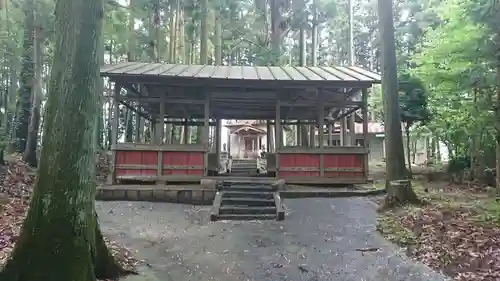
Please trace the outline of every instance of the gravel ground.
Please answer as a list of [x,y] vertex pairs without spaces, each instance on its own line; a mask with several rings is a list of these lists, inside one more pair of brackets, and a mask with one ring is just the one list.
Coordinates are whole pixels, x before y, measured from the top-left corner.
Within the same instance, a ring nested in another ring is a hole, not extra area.
[[[142,280],[181,281],[255,281],[305,280],[310,281],[326,280],[337,281],[435,281],[446,280],[443,276],[432,271],[428,268],[410,260],[376,233],[374,206],[364,198],[320,199],[287,199],[285,203],[288,213],[284,222],[271,221],[255,222],[209,222],[209,207],[197,207],[176,204],[129,202],[98,202],[98,208],[103,232],[134,251],[137,258],[145,260],[147,266],[143,270]],[[361,252],[356,249],[379,248],[377,252]]]

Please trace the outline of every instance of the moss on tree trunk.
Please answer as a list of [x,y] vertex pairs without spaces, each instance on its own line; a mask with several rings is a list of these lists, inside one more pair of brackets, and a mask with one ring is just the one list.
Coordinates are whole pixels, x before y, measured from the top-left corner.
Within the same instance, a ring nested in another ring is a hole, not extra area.
[[94,132],[98,110],[99,94],[97,90],[99,60],[98,55],[99,38],[102,29],[103,7],[103,0],[58,0],[56,4],[56,41],[43,134],[43,142],[36,183],[33,196],[28,213],[11,257],[0,274],[0,281],[87,281],[105,277],[117,277],[124,272],[114,261],[105,244],[100,232],[95,211],[95,158],[96,140]]

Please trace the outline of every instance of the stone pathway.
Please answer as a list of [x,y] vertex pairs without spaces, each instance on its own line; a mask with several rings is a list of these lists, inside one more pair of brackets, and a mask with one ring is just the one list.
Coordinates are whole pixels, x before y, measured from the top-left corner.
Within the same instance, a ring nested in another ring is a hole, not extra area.
[[98,202],[98,208],[103,232],[135,251],[136,257],[146,261],[142,276],[129,278],[134,280],[233,281],[279,281],[283,280],[297,281],[301,280],[314,281],[439,281],[447,279],[424,266],[411,261],[376,233],[374,206],[363,198],[311,198],[307,199],[285,199],[287,214],[285,221],[239,222],[209,222],[210,207],[196,207],[185,205],[162,203],[126,202]]

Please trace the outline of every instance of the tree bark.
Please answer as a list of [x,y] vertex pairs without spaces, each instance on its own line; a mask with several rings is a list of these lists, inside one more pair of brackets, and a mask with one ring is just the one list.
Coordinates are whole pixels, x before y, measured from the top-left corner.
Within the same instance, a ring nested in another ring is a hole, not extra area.
[[[38,137],[38,133],[40,122],[40,110],[42,99],[42,80],[43,64],[42,41],[43,40],[41,32],[42,32],[41,26],[37,25],[35,28],[35,37],[33,54],[35,65],[35,71],[34,84],[32,89],[33,105],[30,120],[27,142],[23,157],[23,160],[31,166],[36,167],[38,163],[36,151],[37,149]],[[36,21],[39,21],[38,16]]]
[[500,87],[497,86],[500,85],[500,56],[498,53],[497,55],[497,65],[496,69],[497,73],[496,72],[497,77],[496,98],[496,119],[495,123],[496,127],[496,187],[499,191],[500,189]]
[[128,29],[128,35],[127,56],[127,60],[130,61],[135,61],[135,46],[136,42],[135,29],[135,2],[134,0],[130,0],[128,6],[129,10]]
[[23,51],[20,79],[19,108],[16,120],[15,138],[15,150],[20,153],[25,152],[28,134],[28,130],[30,122],[30,115],[32,107],[32,90],[34,82],[34,62],[33,57],[34,29],[34,0],[26,0],[24,4],[25,15],[24,26]]
[[[412,197],[417,198],[410,185],[403,194],[394,192],[394,186],[390,184],[391,181],[404,179],[407,175],[403,145],[400,115],[396,59],[395,46],[392,0],[378,0],[378,8],[379,28],[381,40],[382,70],[382,80],[386,145],[386,182],[387,198],[386,202],[391,202],[396,201],[401,202],[412,201]],[[395,194],[400,194],[409,198],[394,198]]]
[[395,180],[393,181],[388,181],[388,185],[391,187],[387,189],[387,195],[385,201],[380,210],[383,210],[408,203],[413,204],[421,204],[421,201],[417,197],[415,193],[412,188],[411,180]]
[[218,65],[222,65],[222,18],[220,9],[218,9],[215,13],[216,18],[215,19],[214,45],[215,49],[215,64]]
[[208,7],[208,0],[201,0],[201,24],[200,45],[200,64],[204,65],[208,64],[208,12],[209,14]]
[[43,146],[33,196],[28,213],[11,257],[0,274],[0,280],[19,281],[47,280],[56,281],[88,281],[103,277],[119,277],[107,276],[117,264],[111,260],[99,230],[94,204],[95,188],[95,150],[96,146],[94,132],[98,110],[97,104],[99,100],[97,85],[99,63],[98,46],[102,28],[103,8],[103,0],[58,0],[55,8],[56,26],[56,35],[54,56],[43,133]]
[[317,52],[318,48],[318,9],[317,11],[318,5],[318,0],[313,0],[313,14],[312,31],[312,35],[311,46],[312,44],[311,51],[311,62],[312,66],[317,66],[317,60],[318,56]]
[[405,130],[406,136],[406,153],[408,165],[409,178],[410,177],[411,179],[412,175],[412,170],[411,151],[411,146],[410,131],[410,127],[407,123]]
[[277,0],[270,0],[269,3],[270,3],[271,23],[271,57],[269,62],[271,65],[278,66],[280,62],[282,52],[281,51],[281,44],[282,40],[281,39],[282,31],[280,25],[282,18],[280,11],[280,5],[281,1]]
[[392,0],[379,0],[378,5],[379,25],[381,40],[382,66],[382,82],[384,106],[385,133],[387,145],[386,154],[386,170],[387,180],[394,180],[403,179],[406,173],[402,135],[398,98],[398,89],[397,72],[395,48],[394,29],[393,21]]

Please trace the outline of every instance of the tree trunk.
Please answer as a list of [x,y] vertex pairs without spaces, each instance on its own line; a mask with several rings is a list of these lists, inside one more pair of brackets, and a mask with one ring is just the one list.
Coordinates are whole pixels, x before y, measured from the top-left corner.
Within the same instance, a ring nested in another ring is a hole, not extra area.
[[440,141],[438,137],[436,136],[433,137],[436,139],[436,159],[437,163],[441,163],[442,159],[441,158]]
[[381,210],[384,210],[390,208],[408,203],[413,204],[420,204],[421,202],[417,197],[415,193],[412,188],[411,180],[394,180],[392,181],[388,181],[387,185],[391,188],[387,188],[387,193],[384,204],[381,206]]
[[[55,49],[43,133],[43,146],[33,196],[28,213],[11,256],[0,275],[0,280],[19,281],[48,280],[55,281],[87,281],[99,278],[117,278],[123,270],[111,270],[118,268],[107,250],[99,230],[94,205],[96,184],[95,179],[95,145],[94,130],[99,109],[95,105],[99,100],[97,85],[99,63],[98,54],[99,37],[102,29],[103,7],[103,0],[75,0],[71,1],[59,0],[56,4],[55,14],[56,18]],[[116,273],[114,277],[104,273]]]
[[177,6],[179,7],[178,18],[177,20],[178,24],[179,37],[178,42],[179,51],[177,56],[179,57],[178,63],[187,64],[186,48],[185,31],[184,15],[183,6],[180,5],[179,0],[178,1]]
[[306,67],[306,57],[307,59],[306,46],[307,42],[306,41],[306,32],[304,27],[301,27],[299,33],[299,41],[300,59],[300,66],[304,67],[305,65]]
[[17,152],[22,153],[25,151],[28,134],[32,104],[32,90],[34,82],[33,44],[34,40],[34,0],[26,0],[24,7],[25,11],[24,30],[23,47],[22,64],[20,78],[19,109],[16,122],[16,140],[15,148]]
[[318,20],[317,1],[319,0],[313,0],[313,13],[312,34],[312,40],[311,45],[312,43],[311,52],[311,62],[312,66],[317,66],[317,62],[318,54],[317,56],[318,44]]
[[406,153],[408,165],[409,178],[412,178],[412,170],[411,151],[411,147],[410,130],[410,126],[408,125],[407,124],[405,129],[406,137]]
[[215,14],[216,17],[215,22],[214,42],[215,52],[215,64],[218,65],[222,65],[222,22],[221,11],[218,9]]
[[496,129],[496,186],[499,191],[500,189],[500,86],[499,88],[500,82],[500,56],[498,53],[497,55],[497,70],[496,68],[497,74],[496,72],[497,77],[496,98],[496,119],[495,123]]
[[208,0],[201,0],[201,24],[200,45],[200,64],[204,65],[208,64],[208,31]]
[[128,8],[129,8],[128,32],[128,36],[127,55],[127,59],[130,63],[130,61],[135,61],[135,46],[136,42],[135,29],[134,27],[135,23],[135,0],[130,0]]
[[[27,142],[23,157],[23,160],[31,166],[36,167],[38,162],[36,153],[38,140],[38,133],[40,122],[40,110],[42,99],[42,80],[43,64],[42,41],[41,27],[37,24],[35,31],[35,37],[33,55],[35,62],[35,71],[34,84],[32,89],[33,105],[31,115],[28,135]],[[37,16],[37,21],[39,21]]]
[[[354,16],[353,1],[355,0],[348,0],[348,19],[349,23],[348,25],[349,29],[349,33],[348,58],[349,65],[354,65],[355,63],[355,57],[354,40],[354,36],[353,32],[354,28]],[[393,23],[392,14],[392,8],[390,8],[391,10],[391,26],[393,26],[392,21]],[[379,0],[379,6],[381,1],[390,1],[392,5],[392,0]],[[392,35],[394,38],[394,32],[392,27]],[[382,17],[379,13],[379,19],[383,18]],[[379,20],[381,25],[382,25],[382,20]],[[394,61],[395,59],[395,53],[394,55]]]
[[270,64],[277,66],[280,64],[281,52],[281,37],[282,33],[280,25],[282,19],[280,11],[280,5],[281,1],[277,0],[270,0],[271,22],[271,55]]
[[395,49],[393,18],[392,5],[392,0],[378,0],[379,25],[381,40],[382,64],[382,77],[385,125],[387,147],[386,152],[387,180],[395,180],[404,178],[406,174],[400,117],[399,113],[397,73]]
[[388,191],[388,196],[393,193],[389,190],[392,188],[389,181],[404,179],[406,174],[405,161],[402,137],[401,124],[399,110],[397,71],[395,47],[392,0],[378,0],[378,8],[379,28],[381,40],[382,68],[382,81],[386,143],[386,187]]

